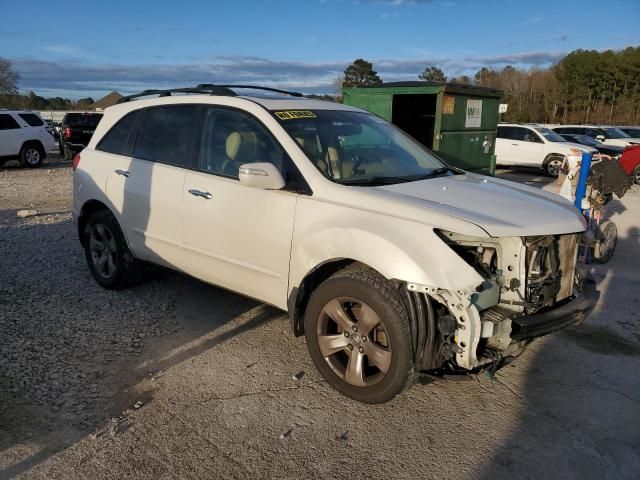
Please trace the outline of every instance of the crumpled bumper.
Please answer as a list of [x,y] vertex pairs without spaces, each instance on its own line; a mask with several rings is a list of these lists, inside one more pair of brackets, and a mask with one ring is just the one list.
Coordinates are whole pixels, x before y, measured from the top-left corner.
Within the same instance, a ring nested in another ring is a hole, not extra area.
[[512,332],[511,337],[513,341],[525,340],[543,336],[570,326],[582,323],[589,315],[596,305],[600,297],[600,293],[596,288],[595,280],[591,277],[587,277],[584,282],[582,292],[574,299],[551,310],[539,313],[517,317],[512,319]]

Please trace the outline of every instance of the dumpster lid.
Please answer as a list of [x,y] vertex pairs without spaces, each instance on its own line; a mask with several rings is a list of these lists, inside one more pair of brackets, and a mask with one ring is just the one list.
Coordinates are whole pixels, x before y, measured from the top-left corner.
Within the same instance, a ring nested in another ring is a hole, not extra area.
[[375,85],[352,87],[345,87],[345,89],[353,88],[362,89],[375,89],[398,88],[412,88],[439,87],[443,89],[445,93],[453,93],[493,97],[501,98],[504,95],[502,90],[479,86],[466,84],[456,84],[432,81],[397,81],[395,82],[387,82]]

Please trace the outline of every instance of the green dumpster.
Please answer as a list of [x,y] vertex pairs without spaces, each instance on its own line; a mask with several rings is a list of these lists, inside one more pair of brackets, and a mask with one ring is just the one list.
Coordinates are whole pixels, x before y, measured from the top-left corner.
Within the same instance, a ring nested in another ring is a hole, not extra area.
[[495,168],[495,157],[494,153],[499,105],[502,95],[502,91],[476,86],[415,81],[417,82],[396,82],[386,83],[373,87],[343,87],[344,104],[353,106],[367,110],[380,116],[396,125],[451,164],[468,171],[493,175]]

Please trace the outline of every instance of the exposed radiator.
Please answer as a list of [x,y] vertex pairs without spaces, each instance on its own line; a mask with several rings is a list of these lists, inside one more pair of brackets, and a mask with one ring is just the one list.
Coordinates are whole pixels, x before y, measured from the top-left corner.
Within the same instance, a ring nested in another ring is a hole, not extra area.
[[558,261],[558,268],[560,276],[559,283],[559,288],[555,297],[556,302],[563,300],[571,296],[573,292],[574,279],[576,266],[578,246],[578,234],[567,234],[565,235],[560,235],[557,241]]

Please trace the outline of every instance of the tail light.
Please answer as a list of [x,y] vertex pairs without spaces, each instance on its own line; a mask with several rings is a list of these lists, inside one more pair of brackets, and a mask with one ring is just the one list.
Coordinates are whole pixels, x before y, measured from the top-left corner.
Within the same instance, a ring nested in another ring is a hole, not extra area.
[[77,153],[74,157],[72,161],[72,167],[73,171],[76,171],[81,159],[80,153]]
[[70,127],[66,127],[64,131],[64,136],[66,139],[70,139],[72,135],[71,129]]

